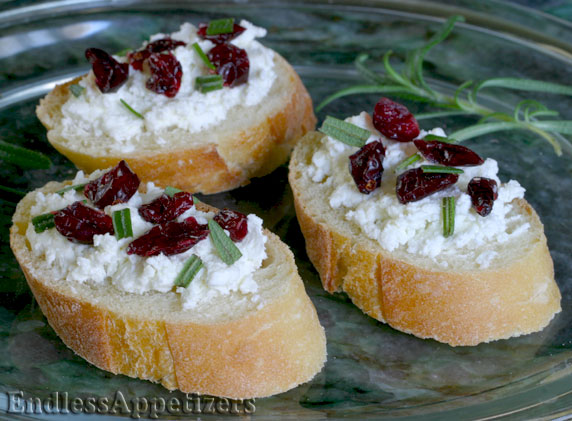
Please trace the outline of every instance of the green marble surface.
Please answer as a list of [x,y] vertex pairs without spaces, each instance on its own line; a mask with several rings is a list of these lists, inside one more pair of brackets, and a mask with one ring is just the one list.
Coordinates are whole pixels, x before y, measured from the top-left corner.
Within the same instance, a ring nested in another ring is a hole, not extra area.
[[[567,413],[572,407],[572,381],[571,276],[572,228],[564,216],[572,214],[572,155],[555,156],[550,146],[526,133],[482,137],[467,144],[484,156],[498,159],[502,179],[517,178],[527,189],[527,197],[543,220],[563,299],[563,311],[544,331],[524,337],[471,347],[452,347],[401,333],[362,314],[343,293],[331,295],[322,290],[319,279],[305,253],[303,239],[296,221],[285,166],[244,188],[203,199],[212,205],[260,214],[266,225],[293,248],[300,273],[328,335],[328,363],[313,381],[278,396],[256,401],[255,418],[283,419],[420,417],[424,419],[475,418],[504,414],[509,420]],[[440,23],[428,9],[409,7],[418,3],[373,2],[329,3],[316,1],[308,3],[222,2],[169,3],[160,7],[147,2],[110,9],[103,3],[56,11],[38,11],[31,17],[13,16],[10,21],[0,20],[0,138],[48,153],[55,165],[50,169],[24,172],[8,165],[0,166],[0,178],[25,191],[42,185],[48,180],[69,178],[75,171],[72,164],[52,149],[33,111],[39,97],[55,83],[87,70],[82,51],[89,45],[117,51],[137,44],[151,33],[174,30],[183,21],[199,22],[222,14],[247,18],[270,29],[265,44],[277,50],[294,64],[316,103],[338,88],[359,81],[351,63],[357,54],[366,49],[375,60],[391,47],[399,58],[426,40]],[[55,335],[38,308],[9,249],[7,231],[16,198],[5,194],[1,199],[0,288],[0,391],[23,390],[30,396],[46,397],[55,391],[65,391],[74,396],[112,396],[118,389],[130,397],[182,397],[157,385],[103,372],[74,355]],[[533,15],[522,14],[497,2],[479,2],[473,9],[468,1],[453,3],[467,12],[468,24],[459,26],[449,40],[429,54],[427,68],[433,84],[449,91],[463,80],[499,76],[529,77],[569,83],[572,75],[571,56],[544,47],[548,37],[565,46],[571,42],[571,28]],[[331,114],[340,117],[371,109],[378,97],[364,95],[333,103],[317,116]],[[538,95],[534,97],[561,111],[563,118],[572,119],[572,98]],[[510,107],[525,96],[520,92],[492,91],[486,100]],[[496,10],[499,20],[491,30],[479,13]],[[439,122],[450,131],[473,120],[453,119]],[[544,45],[505,35],[513,30],[527,35]],[[426,110],[422,104],[407,103],[414,112]],[[81,36],[69,37],[69,28],[80,29]],[[501,32],[499,25],[507,15],[512,17]],[[446,9],[451,2],[436,2]],[[0,398],[0,409],[7,403]]]

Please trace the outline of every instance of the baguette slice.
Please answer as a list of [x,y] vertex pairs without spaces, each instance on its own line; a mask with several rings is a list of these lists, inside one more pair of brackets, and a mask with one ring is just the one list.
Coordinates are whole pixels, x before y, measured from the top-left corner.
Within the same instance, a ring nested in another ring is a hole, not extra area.
[[[112,167],[124,158],[144,182],[151,181],[162,187],[169,185],[188,191],[209,194],[228,190],[247,184],[251,178],[264,176],[286,161],[296,141],[306,133],[314,129],[316,122],[311,99],[299,77],[287,61],[275,52],[274,61],[277,77],[265,100],[254,106],[241,106],[230,110],[223,124],[198,132],[190,133],[180,129],[160,132],[141,133],[138,146],[134,152],[120,154],[106,151],[104,145],[112,141],[104,136],[88,140],[93,147],[86,148],[76,139],[67,138],[63,131],[61,108],[70,96],[69,86],[78,82],[81,77],[56,87],[41,100],[35,112],[48,131],[46,136],[53,147],[69,159],[80,169],[86,172]],[[167,142],[161,148],[149,139],[160,137]]]
[[[326,358],[325,333],[318,320],[315,308],[306,293],[290,250],[277,236],[266,230],[268,256],[254,276],[259,286],[261,309],[238,293],[227,295],[216,305],[202,303],[192,310],[183,311],[176,293],[149,292],[142,295],[126,293],[115,288],[68,282],[55,277],[52,271],[34,257],[25,236],[33,201],[29,193],[19,204],[14,215],[10,238],[11,247],[42,310],[52,327],[67,346],[94,365],[110,372],[157,382],[169,389],[238,399],[268,396],[283,392],[311,379],[321,370]],[[62,189],[65,184],[52,182],[41,188],[45,193]],[[199,203],[200,210],[209,211],[214,209]]]
[[454,346],[469,345],[522,335],[543,329],[560,309],[560,292],[554,280],[553,264],[547,246],[542,224],[534,210],[525,200],[515,198],[520,213],[525,216],[531,227],[525,241],[520,240],[496,247],[504,260],[481,270],[468,269],[462,262],[451,262],[452,268],[447,270],[411,254],[388,252],[345,219],[343,211],[333,209],[328,205],[323,188],[309,178],[307,168],[316,145],[323,135],[315,132],[307,135],[296,145],[290,164],[289,181],[293,191],[297,217],[306,242],[308,256],[318,271],[325,289],[330,292],[344,291],[360,309],[370,316],[399,330],[423,338],[431,338]]

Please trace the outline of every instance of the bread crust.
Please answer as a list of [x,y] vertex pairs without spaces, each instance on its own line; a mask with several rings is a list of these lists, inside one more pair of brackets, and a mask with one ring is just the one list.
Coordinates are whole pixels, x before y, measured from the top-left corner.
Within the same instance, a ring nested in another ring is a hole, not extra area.
[[[247,313],[245,317],[232,318],[223,322],[201,322],[186,320],[184,315],[169,319],[154,316],[152,312],[136,312],[106,303],[97,297],[97,287],[93,287],[93,298],[80,297],[72,291],[80,285],[63,290],[57,286],[59,280],[50,279],[49,272],[35,259],[24,236],[30,219],[29,209],[32,202],[29,195],[18,204],[10,234],[10,244],[33,293],[49,323],[66,345],[89,362],[104,370],[160,383],[168,389],[240,399],[268,396],[283,392],[310,380],[323,366],[326,358],[325,333],[319,322],[315,308],[306,293],[301,279],[298,274],[291,251],[278,237],[266,230],[269,266],[279,261],[282,266],[280,287],[284,291],[260,309]],[[64,185],[59,183],[50,183],[43,191],[55,191]],[[128,296],[136,300],[136,294],[120,293]]]
[[[62,134],[61,123],[63,116],[61,108],[70,96],[69,85],[77,83],[81,77],[56,87],[41,100],[35,112],[48,131],[47,136],[53,147],[69,159],[80,169],[86,172],[112,167],[124,158],[143,181],[152,181],[163,187],[169,185],[188,191],[209,194],[228,190],[248,184],[251,178],[266,175],[286,161],[296,141],[309,131],[314,129],[316,122],[311,99],[295,70],[279,55],[275,52],[275,61],[278,77],[285,80],[286,92],[281,93],[285,99],[280,108],[269,113],[257,123],[239,131],[224,132],[219,128],[214,128],[198,133],[191,134],[181,131],[177,134],[183,141],[179,144],[192,144],[196,146],[171,148],[167,145],[162,150],[139,150],[122,154],[88,153],[80,147],[70,148]],[[198,135],[201,139],[200,146],[192,142]],[[96,141],[106,142],[104,137]],[[248,114],[249,108],[243,111]]]
[[340,227],[345,221],[331,221],[312,205],[312,199],[302,183],[304,163],[309,161],[303,146],[315,141],[322,135],[312,132],[302,139],[294,151],[290,165],[289,181],[292,188],[297,217],[305,239],[308,256],[318,271],[324,287],[329,292],[344,291],[360,309],[370,316],[395,328],[422,338],[431,338],[454,346],[471,345],[522,335],[543,329],[560,309],[560,292],[554,280],[554,270],[541,223],[535,211],[525,200],[517,200],[516,204],[526,213],[530,224],[540,228],[542,234],[534,244],[509,264],[501,268],[459,272],[428,269],[396,257],[379,246],[375,247],[343,232]]

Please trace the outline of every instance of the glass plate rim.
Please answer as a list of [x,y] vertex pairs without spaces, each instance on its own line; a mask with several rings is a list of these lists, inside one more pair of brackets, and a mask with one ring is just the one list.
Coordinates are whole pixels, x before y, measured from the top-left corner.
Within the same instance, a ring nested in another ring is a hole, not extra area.
[[[559,389],[551,389],[550,396],[532,405],[518,406],[508,412],[491,414],[487,413],[488,402],[483,402],[460,408],[451,409],[440,413],[432,412],[423,416],[431,420],[433,416],[452,415],[461,415],[468,408],[477,411],[472,414],[487,419],[499,416],[517,414],[526,415],[525,412],[531,408],[543,405],[551,401],[555,402],[572,394],[570,387],[570,380],[572,374],[558,375],[559,371],[554,374],[557,378],[552,381],[518,393],[495,400],[494,403],[511,402],[515,405],[528,397],[539,398],[539,391],[548,385],[557,386]],[[93,2],[86,0],[57,0],[39,4],[35,6],[26,6],[15,9],[24,20],[28,13],[34,13],[37,21],[45,15],[37,15],[38,11],[49,13],[49,6],[56,5],[74,7],[73,11],[81,10],[81,6],[86,5],[115,6],[128,7],[139,3],[152,4],[153,2],[145,0],[136,1],[128,0],[105,0]],[[523,6],[511,4],[503,1],[487,0],[487,2],[507,5],[520,8],[527,12],[541,16],[548,17],[556,23],[561,24],[572,33],[572,23],[560,19]],[[559,49],[553,50],[546,45],[537,47],[545,53],[554,54],[561,59],[572,63],[572,55]],[[267,3],[261,0],[232,2],[231,4],[241,7],[253,4],[274,5],[280,5],[284,2],[271,2]],[[213,2],[205,1],[194,2],[190,1],[177,2],[169,1],[162,4],[162,6],[188,4],[194,5],[201,4],[212,5]],[[298,1],[291,2],[299,4],[317,4],[340,5],[345,2],[329,2],[321,0],[311,0],[306,2]],[[350,1],[351,5],[370,3],[376,3],[374,8],[380,8],[385,1]],[[11,15],[5,11],[0,11],[0,27],[7,22]],[[517,37],[511,38],[512,41],[523,42],[535,46],[535,42]],[[558,409],[566,411],[558,415],[572,413],[572,406]],[[69,13],[72,9],[66,8],[61,10],[61,13]],[[0,408],[0,415],[5,415],[5,408]],[[572,358],[560,364],[571,364]],[[215,0],[216,3],[228,3],[225,1]],[[19,416],[23,419],[38,419],[25,417]],[[568,44],[572,52],[572,43],[568,43]],[[499,36],[498,32],[489,30]],[[410,419],[408,415],[403,419]],[[51,12],[50,17],[55,16]],[[1,104],[3,108],[7,104]],[[547,379],[553,377],[548,375]],[[505,35],[510,37],[510,33]]]

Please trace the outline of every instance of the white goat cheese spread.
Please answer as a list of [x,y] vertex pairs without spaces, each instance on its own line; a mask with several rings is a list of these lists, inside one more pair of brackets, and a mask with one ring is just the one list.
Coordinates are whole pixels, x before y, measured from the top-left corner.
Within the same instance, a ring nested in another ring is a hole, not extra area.
[[[129,243],[149,231],[154,225],[142,219],[137,211],[139,207],[161,196],[163,190],[148,182],[145,193],[136,192],[128,202],[106,207],[103,212],[111,216],[114,211],[126,208],[130,209],[133,237],[117,240],[113,234],[95,235],[93,245],[78,244],[70,241],[54,228],[40,233],[35,232],[33,224],[29,224],[26,234],[34,256],[45,261],[46,265],[52,269],[56,277],[72,282],[103,284],[110,283],[120,290],[141,295],[149,291],[168,292],[173,290],[174,281],[188,258],[193,254],[199,257],[204,265],[187,288],[177,287],[176,291],[180,296],[183,309],[192,309],[200,302],[213,300],[232,291],[239,292],[254,302],[258,301],[258,285],[252,276],[266,257],[265,244],[268,238],[263,232],[261,219],[251,213],[247,218],[249,232],[242,241],[234,243],[243,255],[230,266],[222,261],[208,236],[185,252],[169,256],[162,254],[148,258],[125,253]],[[71,190],[63,194],[36,192],[31,212],[33,216],[61,209],[79,200],[85,199],[82,192]],[[206,224],[215,214],[198,211],[195,205],[177,218],[178,223],[193,215],[199,224]],[[82,184],[103,175],[103,171],[96,171],[88,179],[80,170],[72,184]]]
[[[239,24],[247,29],[230,43],[247,51],[250,65],[248,83],[234,87],[203,93],[195,88],[195,77],[208,75],[208,69],[191,45],[196,42],[207,55],[215,44],[198,36],[196,27],[189,23],[183,24],[178,31],[168,35],[162,33],[151,36],[150,42],[167,37],[185,42],[187,46],[180,46],[171,50],[182,66],[183,74],[179,91],[174,98],[152,92],[145,85],[150,73],[136,70],[130,66],[128,79],[116,92],[103,94],[96,85],[93,70],[78,82],[85,90],[77,98],[72,94],[62,108],[62,139],[73,139],[74,147],[105,149],[109,152],[124,153],[136,151],[141,135],[152,133],[159,135],[146,137],[145,142],[155,142],[157,146],[166,143],[160,134],[179,129],[194,133],[216,126],[224,120],[229,110],[238,106],[253,106],[262,102],[269,92],[277,75],[274,68],[274,52],[254,39],[266,36],[266,30],[243,20]],[[121,99],[142,115],[142,119],[133,114],[122,104]],[[93,146],[93,139],[109,138],[114,141],[99,142]],[[126,57],[113,56],[118,61],[124,63],[128,61]]]
[[[358,226],[366,236],[378,242],[387,251],[400,251],[419,256],[426,256],[445,269],[450,259],[473,258],[478,268],[487,268],[498,253],[485,246],[506,242],[527,231],[530,225],[516,212],[511,212],[514,206],[510,202],[516,198],[523,198],[525,190],[517,181],[511,180],[505,184],[501,184],[498,175],[498,163],[488,157],[482,165],[471,167],[461,167],[463,171],[456,184],[416,202],[401,204],[396,195],[396,180],[399,173],[429,163],[423,159],[406,169],[396,172],[396,166],[405,159],[418,151],[413,142],[400,142],[387,139],[376,130],[369,114],[363,112],[359,115],[345,120],[371,132],[367,143],[381,139],[386,150],[383,165],[382,185],[369,195],[360,193],[349,171],[349,156],[356,152],[356,148],[326,136],[322,138],[307,169],[311,181],[323,185],[330,208],[343,211],[346,220]],[[478,215],[471,205],[471,199],[467,192],[467,185],[473,177],[484,177],[494,179],[498,185],[498,199],[494,201],[492,213],[485,217]],[[447,238],[443,237],[442,212],[442,197],[455,196],[456,202],[454,235]],[[428,133],[445,136],[443,129],[435,128]],[[423,138],[428,132],[422,131],[418,138]]]

